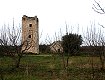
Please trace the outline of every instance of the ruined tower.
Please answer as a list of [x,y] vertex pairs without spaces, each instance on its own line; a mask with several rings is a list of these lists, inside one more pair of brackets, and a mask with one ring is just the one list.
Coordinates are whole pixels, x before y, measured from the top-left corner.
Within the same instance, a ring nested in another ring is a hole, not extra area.
[[39,24],[38,26],[39,22],[37,16],[33,17],[29,17],[25,15],[23,15],[22,20],[22,43],[25,43],[23,47],[21,48],[23,49],[27,48],[25,52],[29,52],[37,54],[39,53]]

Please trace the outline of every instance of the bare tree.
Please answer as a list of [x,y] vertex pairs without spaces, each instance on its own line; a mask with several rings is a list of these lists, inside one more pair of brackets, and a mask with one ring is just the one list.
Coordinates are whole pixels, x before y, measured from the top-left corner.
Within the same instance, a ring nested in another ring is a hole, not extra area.
[[19,29],[15,29],[14,24],[13,27],[11,29],[9,28],[2,31],[1,34],[0,42],[1,46],[0,44],[2,50],[2,54],[3,56],[7,56],[12,57],[15,61],[16,64],[15,65],[16,68],[18,68],[20,63],[20,61],[22,57],[24,52],[25,52],[29,49],[31,49],[29,48],[33,45],[32,44],[31,45],[32,41],[29,41],[28,38],[23,42],[22,43],[21,36],[21,28]]
[[[103,34],[100,35],[100,40],[97,42],[99,46],[100,45],[102,47],[98,47],[97,51],[99,51],[100,55],[99,53],[101,64],[102,64],[102,68],[100,69],[104,69],[104,65],[105,57],[104,49],[105,45],[105,42]],[[100,14],[105,14],[105,10],[100,3],[95,0],[94,0],[95,2],[93,5],[92,9],[96,12]],[[104,26],[99,24],[102,28],[105,28]]]
[[[84,42],[86,46],[91,47],[88,49],[92,49],[90,50],[92,57],[93,59],[95,55],[96,57],[98,55],[100,59],[101,65],[101,69],[104,69],[105,59],[105,37],[103,31],[102,33],[102,29],[97,29],[95,25],[91,25],[91,26],[90,30],[88,27],[85,37],[84,35]],[[95,67],[93,65],[93,61],[92,63],[92,67]]]

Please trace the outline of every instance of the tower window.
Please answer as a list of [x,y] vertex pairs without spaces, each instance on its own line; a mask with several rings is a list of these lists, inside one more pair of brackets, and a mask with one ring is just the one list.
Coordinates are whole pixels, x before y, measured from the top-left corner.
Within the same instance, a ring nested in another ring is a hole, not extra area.
[[31,35],[29,35],[29,38],[31,38]]
[[32,24],[29,24],[29,27],[32,27]]

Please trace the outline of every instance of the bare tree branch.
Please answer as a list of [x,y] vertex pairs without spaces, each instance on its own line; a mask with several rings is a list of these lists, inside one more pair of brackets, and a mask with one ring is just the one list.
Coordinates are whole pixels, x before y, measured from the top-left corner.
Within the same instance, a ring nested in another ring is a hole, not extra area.
[[96,12],[101,14],[105,14],[105,11],[99,3],[95,0],[93,1],[95,1],[95,5],[94,3],[92,9]]
[[105,28],[104,26],[98,23],[98,25],[102,27],[103,28]]

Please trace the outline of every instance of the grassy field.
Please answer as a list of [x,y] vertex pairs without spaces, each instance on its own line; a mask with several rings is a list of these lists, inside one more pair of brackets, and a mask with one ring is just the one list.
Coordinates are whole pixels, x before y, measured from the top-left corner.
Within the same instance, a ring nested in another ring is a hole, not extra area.
[[[57,55],[51,56],[53,55],[27,55],[29,56],[25,56],[21,59],[20,68],[14,69],[13,70],[14,64],[15,63],[13,59],[6,57],[0,58],[0,78],[5,78],[2,80],[105,80],[105,71],[101,70],[100,69],[101,66],[100,63],[99,57],[93,57],[95,58],[89,57],[73,56],[69,58],[69,65],[67,69],[64,69],[63,66],[62,57],[61,57]],[[65,56],[65,60],[66,62],[66,58]],[[93,67],[92,65],[93,63]]]

